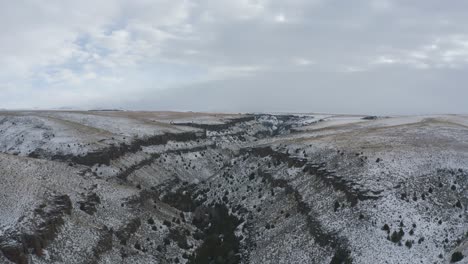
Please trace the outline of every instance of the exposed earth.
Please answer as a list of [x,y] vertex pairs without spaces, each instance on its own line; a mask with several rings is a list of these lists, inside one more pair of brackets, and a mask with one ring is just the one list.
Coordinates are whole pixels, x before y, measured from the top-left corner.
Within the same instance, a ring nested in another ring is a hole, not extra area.
[[457,115],[384,117],[318,114],[216,114],[185,112],[72,111],[2,111],[0,118],[0,263],[250,263],[468,263],[468,116]]

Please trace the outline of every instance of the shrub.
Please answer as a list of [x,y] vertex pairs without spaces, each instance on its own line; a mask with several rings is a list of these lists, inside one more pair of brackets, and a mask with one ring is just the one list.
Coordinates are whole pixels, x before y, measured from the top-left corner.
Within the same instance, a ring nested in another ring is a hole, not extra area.
[[451,257],[451,261],[452,263],[461,261],[464,257],[462,253],[457,251],[458,252],[454,252]]
[[386,231],[388,234],[390,231],[390,226],[389,228],[388,224],[384,224],[384,227],[383,225],[382,230]]
[[390,237],[390,240],[395,243],[396,243],[400,242],[403,236],[404,236],[404,232],[401,228],[398,232],[396,231],[394,231]]
[[405,242],[405,246],[409,248],[410,250],[411,246],[412,248],[413,242],[412,240],[408,240]]

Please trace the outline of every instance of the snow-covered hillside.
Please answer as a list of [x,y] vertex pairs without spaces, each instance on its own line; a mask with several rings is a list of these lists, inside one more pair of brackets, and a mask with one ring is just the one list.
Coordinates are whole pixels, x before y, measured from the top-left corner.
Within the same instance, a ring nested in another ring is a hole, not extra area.
[[373,117],[319,114],[209,114],[203,113],[102,111],[25,111],[21,112],[0,112],[0,263],[333,263],[468,263],[468,116],[455,115],[433,116]]

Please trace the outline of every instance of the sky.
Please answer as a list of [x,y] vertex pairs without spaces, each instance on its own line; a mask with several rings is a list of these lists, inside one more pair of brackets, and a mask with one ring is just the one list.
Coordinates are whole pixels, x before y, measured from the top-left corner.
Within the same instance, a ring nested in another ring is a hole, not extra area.
[[242,112],[315,112],[365,114],[417,114],[468,113],[468,1],[412,0],[287,0],[52,0],[0,0],[0,109],[63,109],[116,108],[132,110],[164,110]]

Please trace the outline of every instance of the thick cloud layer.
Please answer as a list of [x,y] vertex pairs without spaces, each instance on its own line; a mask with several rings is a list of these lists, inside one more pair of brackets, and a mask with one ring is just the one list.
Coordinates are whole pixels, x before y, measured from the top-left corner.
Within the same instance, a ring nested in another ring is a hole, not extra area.
[[421,1],[360,0],[356,1],[320,0],[228,0],[162,0],[44,1],[27,0],[23,1],[5,1],[0,7],[0,108],[55,108],[59,107],[149,109],[213,111],[286,111],[396,114],[431,113],[468,113],[468,105],[462,101],[468,96],[467,82],[468,56],[467,1],[454,1],[447,3],[435,0]]

